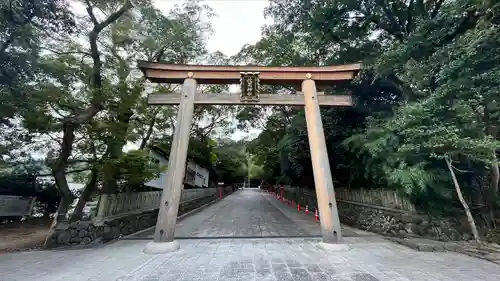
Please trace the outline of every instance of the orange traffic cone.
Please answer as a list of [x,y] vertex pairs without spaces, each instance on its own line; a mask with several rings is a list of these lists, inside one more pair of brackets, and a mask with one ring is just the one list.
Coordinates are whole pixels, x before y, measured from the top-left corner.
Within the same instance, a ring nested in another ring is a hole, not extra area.
[[309,213],[308,207],[306,204],[305,213],[307,216]]
[[319,221],[318,210],[316,207],[315,214],[315,220],[318,221]]
[[298,211],[301,211],[300,203],[297,203],[297,207]]

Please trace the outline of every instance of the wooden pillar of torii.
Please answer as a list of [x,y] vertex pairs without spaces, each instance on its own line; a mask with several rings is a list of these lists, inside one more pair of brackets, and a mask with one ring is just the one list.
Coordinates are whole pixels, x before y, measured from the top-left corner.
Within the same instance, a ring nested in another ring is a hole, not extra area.
[[[333,184],[320,112],[320,106],[332,106],[341,107],[352,106],[352,98],[348,95],[325,95],[316,91],[316,84],[329,85],[348,82],[354,78],[361,68],[361,64],[315,67],[287,67],[175,65],[153,62],[139,61],[138,65],[147,79],[153,82],[164,83],[183,83],[182,94],[156,94],[148,96],[149,105],[180,105],[168,165],[168,171],[163,191],[160,208],[153,241],[148,244],[143,251],[147,253],[163,253],[177,250],[179,245],[174,236],[180,198],[183,185],[190,130],[195,104],[258,105],[276,105],[305,106],[307,129],[310,147],[316,193],[319,210],[323,246],[328,249],[346,249],[343,243]],[[242,94],[196,94],[197,84],[238,84],[242,85]],[[276,94],[258,94],[258,84],[301,85],[302,92],[288,95]]]

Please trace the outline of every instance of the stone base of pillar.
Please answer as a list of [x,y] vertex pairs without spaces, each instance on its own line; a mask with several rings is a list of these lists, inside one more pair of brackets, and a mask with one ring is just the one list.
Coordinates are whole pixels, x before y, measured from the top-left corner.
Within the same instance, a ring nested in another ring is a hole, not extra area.
[[336,252],[343,252],[348,251],[351,249],[348,244],[338,243],[327,243],[321,242],[318,244],[319,248],[323,249],[327,251]]
[[149,254],[160,254],[172,252],[177,251],[180,247],[180,243],[176,240],[169,242],[156,242],[152,241],[147,244],[143,250],[144,253]]

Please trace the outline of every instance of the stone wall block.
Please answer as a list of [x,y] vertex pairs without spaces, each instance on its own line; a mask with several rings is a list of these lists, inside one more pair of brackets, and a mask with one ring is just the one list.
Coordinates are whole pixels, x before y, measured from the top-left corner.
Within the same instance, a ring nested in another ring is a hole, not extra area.
[[86,245],[92,242],[92,239],[89,237],[84,237],[80,242],[81,245]]
[[58,232],[57,240],[57,244],[60,245],[65,245],[69,244],[71,237],[70,233],[66,232],[68,231],[64,231],[59,233]]
[[79,235],[78,236],[82,238],[87,236],[88,235],[86,230],[85,229],[81,229],[79,232]]
[[70,243],[78,243],[80,242],[82,238],[78,236],[74,237],[73,236],[70,240]]
[[[138,214],[129,215],[109,220],[104,222],[99,222],[99,225],[95,225],[93,221],[77,221],[69,223],[63,223],[59,224],[55,232],[50,239],[49,247],[53,248],[61,246],[76,245],[86,245],[97,242],[100,243],[116,239],[124,235],[128,235],[155,225],[158,215],[158,210],[154,210]],[[184,213],[212,201],[215,197],[194,200],[186,204],[181,205],[179,214]]]

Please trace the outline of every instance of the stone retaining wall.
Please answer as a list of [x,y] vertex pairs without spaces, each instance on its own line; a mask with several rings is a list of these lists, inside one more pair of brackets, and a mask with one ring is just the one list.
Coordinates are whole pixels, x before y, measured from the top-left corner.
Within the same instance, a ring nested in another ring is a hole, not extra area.
[[[420,236],[435,240],[444,242],[451,241],[470,240],[472,238],[470,229],[465,217],[457,219],[451,218],[435,217],[418,212],[409,199],[393,190],[370,190],[358,189],[352,190],[341,188],[335,188],[338,205],[338,209],[341,222],[354,227],[384,235],[404,238],[414,236]],[[316,194],[308,189],[295,186],[284,186],[284,197],[300,204],[303,206],[307,205],[311,210],[317,207]],[[281,193],[280,187],[274,187],[274,192]]]
[[[55,232],[52,236],[49,248],[53,248],[65,246],[70,246],[96,244],[107,242],[136,232],[154,226],[157,222],[158,210],[154,210],[135,214],[129,214],[121,217],[99,222],[91,221],[78,221],[69,223],[60,223]],[[204,205],[216,199],[216,195],[183,202],[179,208],[179,216]]]
[[417,235],[435,240],[447,242],[448,241],[471,240],[471,234],[466,221],[452,218],[439,218],[407,211],[375,206],[356,202],[337,200],[340,219],[344,224],[365,230],[385,235],[394,236],[403,238]]

